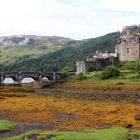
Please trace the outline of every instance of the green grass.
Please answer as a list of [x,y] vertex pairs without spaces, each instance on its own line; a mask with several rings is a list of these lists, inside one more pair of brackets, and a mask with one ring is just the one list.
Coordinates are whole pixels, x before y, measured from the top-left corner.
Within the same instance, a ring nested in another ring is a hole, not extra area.
[[120,70],[120,76],[115,77],[104,80],[101,80],[99,77],[99,76],[101,72],[101,71],[88,72],[83,75],[87,78],[80,80],[79,80],[78,76],[80,75],[69,76],[71,77],[66,78],[66,82],[76,82],[89,83],[93,83],[108,84],[116,84],[120,82],[128,84],[140,84],[140,74],[137,72],[130,70]]
[[15,128],[16,126],[16,124],[8,121],[2,120],[0,120],[0,132],[2,132],[9,131]]
[[133,131],[129,133],[129,138],[131,139],[135,139],[133,138],[137,139],[140,139],[140,131]]
[[127,129],[119,127],[112,127],[114,128],[106,129],[94,130],[90,131],[78,132],[66,132],[50,131],[31,131],[24,134],[18,135],[20,136],[11,137],[3,139],[4,140],[21,140],[27,135],[33,133],[40,134],[39,138],[40,137],[44,137],[50,134],[52,134],[56,136],[57,137],[52,138],[52,140],[128,140],[128,137],[129,133]]

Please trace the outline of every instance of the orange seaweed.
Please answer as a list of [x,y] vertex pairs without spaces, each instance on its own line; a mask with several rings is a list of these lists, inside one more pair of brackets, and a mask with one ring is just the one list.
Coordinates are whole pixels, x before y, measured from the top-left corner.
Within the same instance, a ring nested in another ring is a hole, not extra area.
[[[55,129],[76,130],[80,130],[99,127],[106,127],[110,125],[128,126],[126,125],[131,124],[135,128],[140,128],[140,122],[135,120],[135,115],[139,114],[140,112],[140,104],[124,103],[115,102],[99,101],[92,101],[76,99],[71,98],[67,98],[63,96],[58,98],[57,96],[44,95],[33,93],[29,93],[26,91],[22,92],[21,88],[18,92],[18,88],[14,88],[11,91],[10,87],[6,88],[6,90],[2,90],[2,86],[0,89],[1,91],[0,93],[11,94],[16,94],[25,95],[27,96],[15,97],[17,96],[9,97],[5,97],[5,99],[0,99],[0,113],[5,113],[4,117],[17,121],[30,122],[32,123],[37,122],[45,123],[53,125]],[[61,114],[70,114],[78,116],[77,118],[73,119],[58,119],[57,116]]]

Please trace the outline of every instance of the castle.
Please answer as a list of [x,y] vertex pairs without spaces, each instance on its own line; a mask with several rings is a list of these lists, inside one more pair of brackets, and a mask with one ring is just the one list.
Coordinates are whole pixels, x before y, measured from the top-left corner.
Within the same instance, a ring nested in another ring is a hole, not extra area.
[[90,56],[85,60],[81,61],[77,61],[76,64],[76,74],[78,74],[84,72],[95,70],[99,70],[108,65],[114,64],[114,63],[118,61],[118,59],[117,54],[113,53],[110,53],[106,51],[107,52],[96,51],[96,53],[95,54]]
[[119,55],[119,60],[122,61],[132,61],[139,60],[140,58],[140,26],[128,26],[124,27],[124,28],[122,32],[119,41],[118,39],[118,44],[115,49],[115,53]]
[[76,64],[76,73],[78,74],[82,72],[86,72],[90,70],[91,68],[95,70],[99,70],[108,65],[114,64],[115,62],[120,61],[132,61],[139,60],[140,58],[140,26],[136,26],[137,25],[133,26],[128,26],[124,27],[119,39],[118,40],[118,44],[115,48],[115,53],[109,53],[107,50],[106,52],[96,51],[97,52],[93,55],[89,57],[85,60],[81,61],[77,61]]

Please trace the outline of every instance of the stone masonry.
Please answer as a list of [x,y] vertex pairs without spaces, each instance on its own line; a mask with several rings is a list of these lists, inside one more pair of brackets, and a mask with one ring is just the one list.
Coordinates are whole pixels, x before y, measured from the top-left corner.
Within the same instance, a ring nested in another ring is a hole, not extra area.
[[99,70],[103,68],[108,65],[110,65],[118,61],[118,59],[117,55],[113,53],[109,53],[106,51],[107,52],[96,51],[96,53],[95,54],[90,56],[85,60],[81,61],[77,61],[76,64],[76,74],[83,73],[81,72],[86,72],[92,69],[93,70]]
[[115,53],[119,55],[119,60],[122,61],[132,61],[139,60],[140,58],[140,26],[127,26],[126,28],[125,26],[122,32],[119,41],[118,39],[118,44],[115,49]]

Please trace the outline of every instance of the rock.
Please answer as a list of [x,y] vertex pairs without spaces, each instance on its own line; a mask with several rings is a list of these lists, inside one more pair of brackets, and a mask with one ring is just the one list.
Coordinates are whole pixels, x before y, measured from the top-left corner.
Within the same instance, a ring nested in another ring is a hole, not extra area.
[[135,120],[136,120],[140,121],[140,114],[139,114],[135,116]]
[[124,83],[123,82],[120,82],[116,83],[116,85],[124,85]]
[[33,133],[31,134],[30,134],[26,136],[25,135],[25,140],[37,140],[37,138],[38,134]]
[[53,138],[54,137],[56,136],[52,134],[48,135],[45,137],[45,140],[49,140]]
[[132,128],[132,124],[129,124],[125,127],[128,128]]

